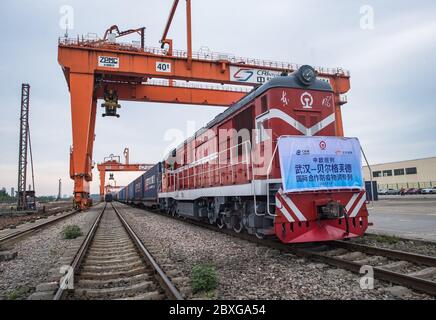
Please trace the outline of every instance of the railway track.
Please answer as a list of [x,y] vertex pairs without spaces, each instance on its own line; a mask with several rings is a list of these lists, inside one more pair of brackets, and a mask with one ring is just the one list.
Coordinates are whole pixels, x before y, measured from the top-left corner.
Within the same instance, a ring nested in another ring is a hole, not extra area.
[[182,296],[145,247],[116,207],[107,203],[97,218],[75,257],[72,267],[74,274],[74,290],[61,289],[66,287],[65,283],[61,285],[54,298],[55,300],[66,299],[106,299],[159,300],[165,299],[182,300]]
[[383,280],[394,284],[403,286],[429,295],[436,296],[436,258],[434,257],[364,245],[343,241],[335,241],[326,244],[297,249],[301,255],[341,268],[357,273],[361,273],[364,267],[371,267],[375,279]]
[[354,273],[361,274],[362,268],[370,266],[372,269],[374,278],[388,282],[392,284],[403,286],[432,296],[436,296],[436,258],[434,257],[358,244],[347,241],[335,241],[319,244],[288,245],[272,239],[261,240],[256,237],[243,233],[236,233],[227,229],[220,229],[216,226],[196,221],[188,220],[182,218],[172,217],[161,213],[155,210],[148,211],[166,216],[170,218],[175,218],[183,222],[193,224],[216,232],[220,232],[264,246],[301,257],[316,261],[325,263],[335,267],[345,269]]
[[[52,218],[47,220],[43,222],[38,222],[33,225],[22,230],[18,230],[9,234],[0,237],[0,248],[5,245],[13,242],[18,240],[39,230],[49,226],[55,223],[65,219],[79,212],[79,210],[75,210],[68,213]],[[59,212],[54,214],[61,213]]]

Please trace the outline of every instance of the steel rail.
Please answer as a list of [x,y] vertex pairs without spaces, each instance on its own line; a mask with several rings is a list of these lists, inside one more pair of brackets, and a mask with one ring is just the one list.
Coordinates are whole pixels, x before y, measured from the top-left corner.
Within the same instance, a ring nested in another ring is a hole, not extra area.
[[[92,226],[76,254],[71,265],[74,274],[77,272],[86,253],[91,243],[103,215],[107,206],[106,202],[102,210],[95,220]],[[59,287],[56,293],[53,298],[53,300],[60,300],[64,297],[67,290],[69,278],[65,277],[64,276],[60,282]]]
[[[57,217],[45,222],[31,227],[24,230],[18,231],[2,237],[0,237],[0,245],[9,242],[13,240],[16,240],[39,229],[41,229],[73,215],[81,211],[77,210],[76,210],[69,213],[67,213],[61,216]],[[55,213],[52,214],[57,214],[61,212],[60,210],[59,212]]]
[[[299,257],[305,258],[328,264],[332,266],[348,270],[354,273],[360,274],[362,268],[365,264],[330,256],[324,253],[314,251],[300,246],[293,246],[273,240],[260,239],[252,235],[244,233],[237,233],[228,229],[219,229],[216,225],[211,225],[197,221],[174,217],[156,211],[146,210],[146,211],[164,216],[170,219],[176,219],[184,223],[199,226],[217,232],[226,234],[236,238],[248,241],[283,252],[293,254]],[[436,296],[436,282],[404,274],[399,273],[378,267],[371,266],[373,269],[375,278],[406,287],[434,296]],[[388,251],[390,256],[386,255],[386,257],[396,259],[402,259],[408,257],[412,262],[415,258],[418,264],[433,265],[434,261],[433,257],[414,254],[398,251],[368,247],[368,248],[357,249],[361,245],[355,245],[356,251],[361,251],[366,249],[369,254],[371,250],[374,252],[380,253]],[[332,244],[340,246],[342,241],[337,242],[333,241]]]
[[112,204],[114,210],[125,228],[138,249],[141,255],[145,260],[153,269],[155,272],[155,276],[158,281],[161,285],[165,292],[168,298],[172,300],[184,300],[181,294],[165,273],[153,257],[133,230],[129,224],[116,207]]
[[332,242],[335,246],[346,249],[351,250],[358,251],[366,253],[373,255],[380,255],[384,257],[412,262],[416,264],[421,264],[433,267],[436,267],[436,257],[429,256],[418,254],[401,251],[371,246],[360,244],[347,242],[345,241],[340,240]]

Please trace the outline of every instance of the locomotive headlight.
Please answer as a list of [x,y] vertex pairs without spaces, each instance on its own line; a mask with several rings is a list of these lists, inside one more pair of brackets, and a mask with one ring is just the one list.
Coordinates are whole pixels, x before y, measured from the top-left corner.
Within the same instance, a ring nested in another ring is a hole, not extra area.
[[305,85],[310,85],[316,78],[316,72],[311,66],[305,65],[301,67],[300,68],[298,72],[298,77],[301,82]]

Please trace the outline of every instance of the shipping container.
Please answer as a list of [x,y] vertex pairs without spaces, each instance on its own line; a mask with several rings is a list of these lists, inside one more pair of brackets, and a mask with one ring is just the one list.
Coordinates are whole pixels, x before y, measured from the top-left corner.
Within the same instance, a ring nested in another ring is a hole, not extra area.
[[128,202],[132,202],[134,199],[134,182],[133,182],[128,185],[128,199],[127,197]]
[[143,178],[144,175],[142,175],[135,180],[134,180],[133,184],[134,194],[134,201],[140,201],[142,200],[144,196],[144,191]]
[[157,202],[157,199],[159,186],[161,179],[161,163],[158,163],[144,174],[143,177],[143,190],[144,188],[143,195],[143,200],[146,202]]

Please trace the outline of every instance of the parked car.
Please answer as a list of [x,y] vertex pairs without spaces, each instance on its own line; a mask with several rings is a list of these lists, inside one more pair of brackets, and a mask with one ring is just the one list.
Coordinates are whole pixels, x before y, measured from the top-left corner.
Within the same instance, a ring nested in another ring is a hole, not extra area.
[[406,193],[406,194],[411,195],[413,195],[420,194],[422,189],[418,188],[411,188],[407,190]]
[[400,190],[392,189],[387,189],[386,191],[386,195],[398,195],[400,194]]
[[422,189],[422,194],[436,194],[436,186],[434,186],[434,187]]
[[400,190],[392,189],[383,189],[379,190],[378,194],[381,195],[396,195],[400,194]]
[[387,194],[387,190],[385,189],[380,189],[378,192],[379,195],[386,195]]

